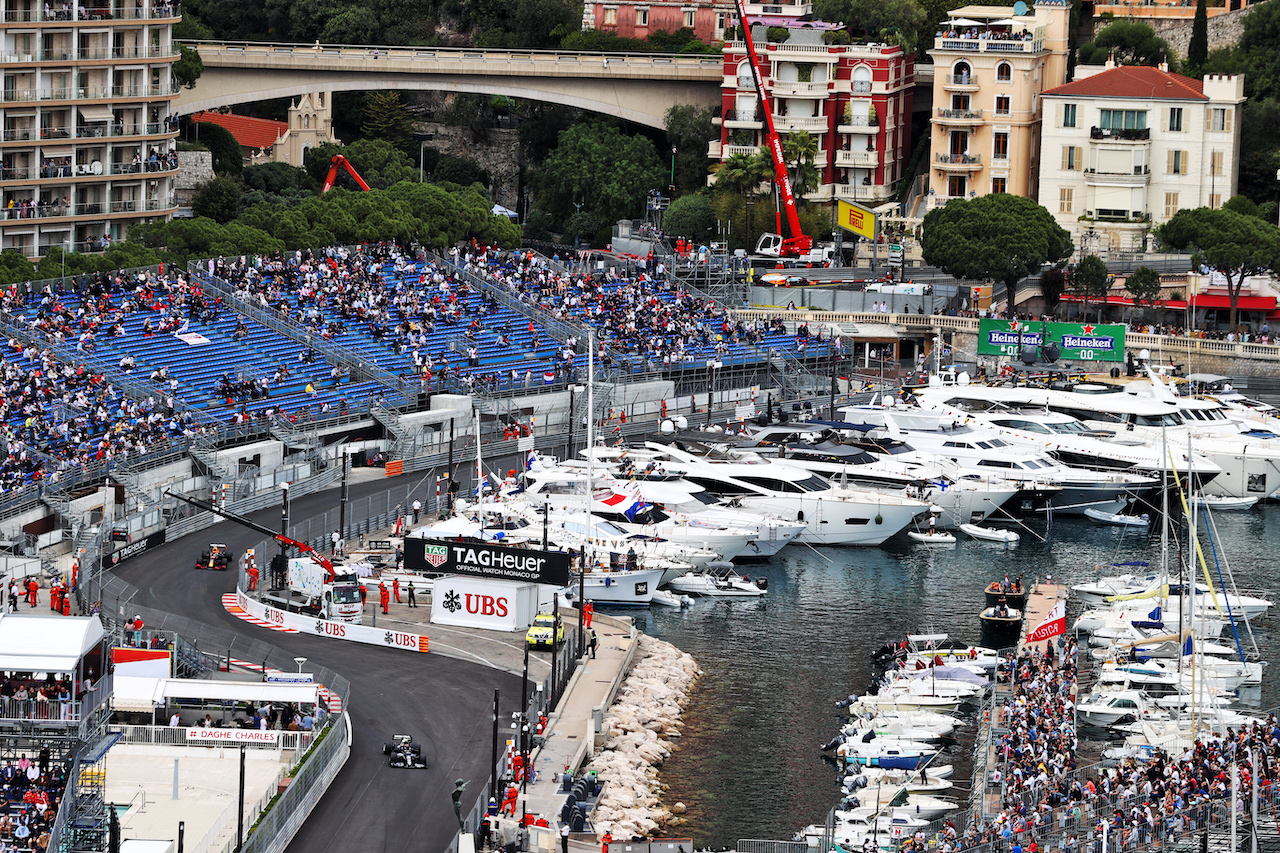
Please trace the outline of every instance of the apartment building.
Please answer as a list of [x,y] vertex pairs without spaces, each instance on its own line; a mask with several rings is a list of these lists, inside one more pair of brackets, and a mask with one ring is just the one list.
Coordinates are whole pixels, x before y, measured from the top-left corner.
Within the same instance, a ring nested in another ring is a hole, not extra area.
[[1072,235],[1082,253],[1145,250],[1150,230],[1173,216],[1180,208],[1217,207],[1236,192],[1239,172],[1240,123],[1245,83],[1240,75],[1207,75],[1198,80],[1167,72],[1167,66],[1078,67],[1076,81],[1045,91],[1038,199]]
[[[655,32],[673,33],[682,29],[691,29],[700,41],[711,43],[723,40],[727,29],[737,24],[733,0],[700,0],[694,3],[683,0],[625,0],[621,2],[610,2],[599,0],[588,0],[584,4],[582,30],[594,29],[613,32],[622,37],[643,39]],[[800,4],[795,2],[767,5],[756,3],[747,3],[748,15],[785,14]],[[777,9],[771,12],[764,12],[764,8]]]
[[3,57],[4,84],[0,115],[0,249],[14,249],[30,257],[44,256],[52,246],[71,251],[101,251],[109,242],[125,238],[131,224],[170,216],[176,208],[173,195],[177,165],[173,150],[177,124],[171,107],[178,94],[171,70],[179,52],[172,39],[172,27],[181,17],[177,3],[143,0],[0,0],[0,53]]
[[[823,27],[791,27],[787,42],[767,42],[765,25],[753,26],[752,33],[777,132],[784,137],[791,132],[804,132],[816,136],[820,185],[806,197],[812,201],[844,200],[873,205],[891,198],[904,174],[911,148],[910,127],[914,80],[914,59],[897,46],[884,43],[832,45],[822,43]],[[724,81],[722,85],[721,137],[709,145],[709,157],[719,163],[735,153],[754,153],[764,145],[765,128],[744,42],[724,43]]]
[[1040,94],[1063,83],[1066,78],[1070,3],[1065,0],[1039,0],[1031,11],[1022,2],[1013,7],[968,5],[948,12],[949,19],[935,37],[930,53],[935,67],[929,172],[929,207],[941,206],[952,199],[1004,192],[1035,198],[1039,156]]

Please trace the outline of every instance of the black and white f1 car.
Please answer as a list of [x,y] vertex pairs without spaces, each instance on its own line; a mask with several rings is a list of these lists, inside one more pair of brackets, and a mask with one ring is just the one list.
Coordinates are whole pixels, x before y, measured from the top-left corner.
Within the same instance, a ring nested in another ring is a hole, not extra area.
[[412,736],[405,734],[395,734],[391,742],[384,743],[383,753],[389,756],[389,766],[394,768],[423,769],[427,766],[421,755],[421,747],[415,744]]

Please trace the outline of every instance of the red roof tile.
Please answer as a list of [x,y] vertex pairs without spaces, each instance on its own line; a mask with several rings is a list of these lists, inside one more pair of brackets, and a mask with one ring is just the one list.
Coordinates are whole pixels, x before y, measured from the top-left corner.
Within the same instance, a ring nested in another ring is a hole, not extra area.
[[1208,100],[1203,93],[1203,81],[1163,71],[1156,67],[1142,66],[1118,66],[1046,91],[1045,95],[1101,97],[1132,99]]
[[288,128],[287,122],[212,112],[198,112],[191,117],[191,121],[215,124],[227,129],[242,147],[257,148],[264,148],[274,145],[278,139]]

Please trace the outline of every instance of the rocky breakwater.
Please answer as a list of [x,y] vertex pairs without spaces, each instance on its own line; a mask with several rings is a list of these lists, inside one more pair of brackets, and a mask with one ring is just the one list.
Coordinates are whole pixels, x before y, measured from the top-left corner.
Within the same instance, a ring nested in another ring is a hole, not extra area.
[[661,803],[659,768],[672,751],[672,739],[680,737],[682,714],[700,670],[692,656],[667,643],[640,633],[638,637],[638,659],[620,688],[616,699],[603,720],[604,746],[588,767],[607,783],[593,815],[593,824],[598,836],[608,832],[617,840],[652,836],[678,818]]

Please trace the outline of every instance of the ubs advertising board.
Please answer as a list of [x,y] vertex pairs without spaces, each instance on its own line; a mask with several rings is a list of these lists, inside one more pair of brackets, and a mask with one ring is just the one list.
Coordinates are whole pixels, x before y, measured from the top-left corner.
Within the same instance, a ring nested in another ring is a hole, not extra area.
[[570,557],[563,553],[481,544],[465,543],[434,539],[406,538],[404,542],[405,556],[404,566],[409,571],[467,575],[491,579],[563,586],[569,582]]
[[533,584],[513,583],[509,581],[496,581],[464,576],[453,576],[434,581],[432,589],[432,623],[510,632],[523,630],[531,624],[538,611],[538,588]]
[[[1060,350],[1060,358],[1070,360],[1119,362],[1124,360],[1126,327],[1121,324],[1100,324],[1051,322],[1047,323],[1012,320],[982,319],[979,326],[977,354],[1019,358],[1019,346],[1038,346],[1044,343],[1056,344]],[[1047,331],[1047,341],[1041,340]]]

